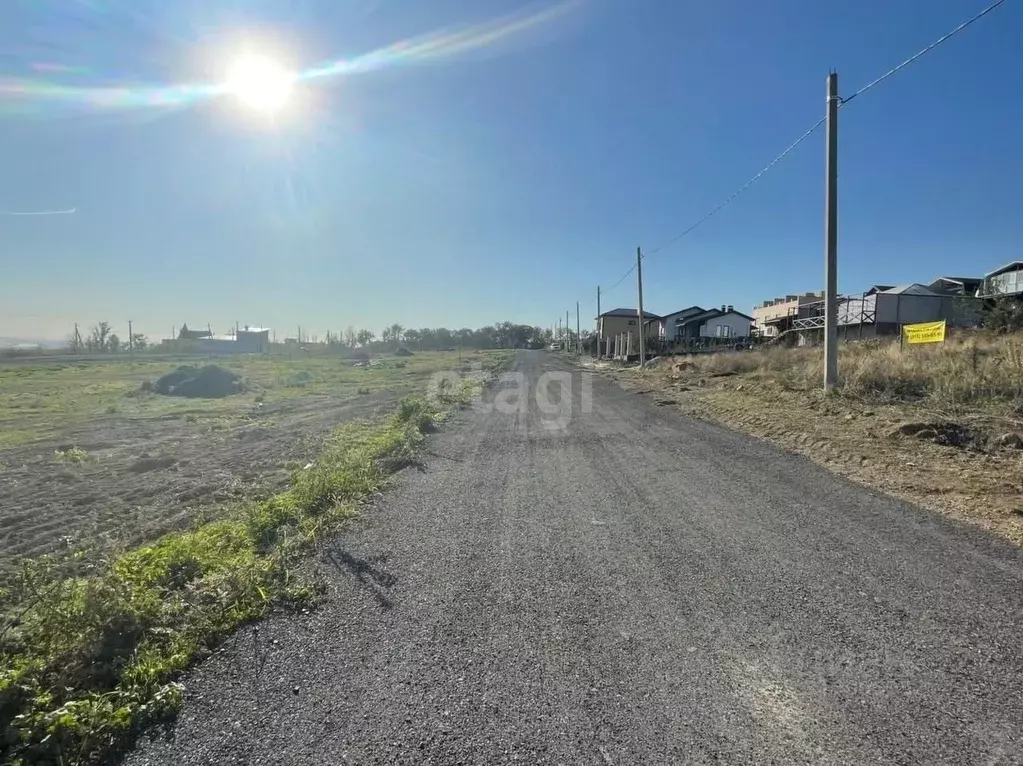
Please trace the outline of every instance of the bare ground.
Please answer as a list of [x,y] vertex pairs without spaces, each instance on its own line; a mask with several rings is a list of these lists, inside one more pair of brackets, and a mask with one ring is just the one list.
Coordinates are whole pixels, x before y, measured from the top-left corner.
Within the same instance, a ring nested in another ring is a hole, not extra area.
[[[287,463],[302,463],[315,457],[328,433],[343,421],[379,415],[393,409],[399,394],[393,389],[357,397],[311,395],[265,404],[255,403],[246,415],[229,419],[209,418],[209,413],[181,411],[153,418],[133,418],[111,415],[68,426],[56,437],[0,451],[0,577],[21,558],[47,552],[63,544],[109,547],[130,544],[186,524],[205,510],[243,497],[259,496],[288,482]],[[57,453],[72,448],[84,451],[82,461],[62,460]]]
[[790,450],[859,483],[948,516],[983,527],[1019,544],[1023,544],[1023,450],[999,447],[995,442],[1011,425],[980,410],[947,412],[923,405],[866,403],[838,396],[825,396],[821,389],[795,390],[779,381],[747,375],[708,375],[692,369],[675,375],[668,366],[645,372],[602,363],[598,368],[625,388],[693,417],[712,421],[761,438]]

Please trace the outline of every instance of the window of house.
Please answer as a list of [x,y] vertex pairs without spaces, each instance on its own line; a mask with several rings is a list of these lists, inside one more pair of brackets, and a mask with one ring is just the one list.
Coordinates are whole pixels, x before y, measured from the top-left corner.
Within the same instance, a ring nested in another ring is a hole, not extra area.
[[636,324],[636,320],[628,320],[628,324],[629,326],[633,326]]

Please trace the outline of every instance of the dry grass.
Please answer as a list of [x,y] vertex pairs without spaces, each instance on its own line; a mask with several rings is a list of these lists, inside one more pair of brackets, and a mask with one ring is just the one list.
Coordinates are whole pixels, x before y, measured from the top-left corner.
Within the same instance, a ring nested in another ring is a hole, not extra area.
[[1023,543],[1023,451],[1002,446],[1006,435],[1023,434],[1023,336],[989,336],[974,334],[951,338],[945,344],[900,348],[898,343],[864,342],[841,345],[839,360],[840,386],[831,396],[823,393],[823,351],[818,348],[767,350],[690,356],[645,370],[623,368],[614,373],[624,387],[667,392],[688,415],[707,418],[769,440],[855,480],[926,507],[987,528],[1018,543]]
[[[985,336],[977,334],[960,336],[942,344],[900,347],[897,343],[866,342],[841,345],[839,354],[840,392],[849,397],[882,402],[905,402],[927,400],[945,407],[972,405],[1010,404],[1016,406],[1023,404],[1023,336]],[[705,374],[750,374],[779,381],[792,388],[807,389],[819,386],[823,379],[823,350],[819,348],[788,349],[775,348],[757,352],[712,354],[687,358],[694,369]]]

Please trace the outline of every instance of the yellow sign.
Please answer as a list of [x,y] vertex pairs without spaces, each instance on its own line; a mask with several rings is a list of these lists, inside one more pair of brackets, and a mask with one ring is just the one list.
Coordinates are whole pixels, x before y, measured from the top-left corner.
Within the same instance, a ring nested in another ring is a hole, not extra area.
[[904,325],[903,330],[905,342],[911,344],[915,344],[941,342],[945,341],[946,327],[946,323],[943,319],[942,321],[923,323]]

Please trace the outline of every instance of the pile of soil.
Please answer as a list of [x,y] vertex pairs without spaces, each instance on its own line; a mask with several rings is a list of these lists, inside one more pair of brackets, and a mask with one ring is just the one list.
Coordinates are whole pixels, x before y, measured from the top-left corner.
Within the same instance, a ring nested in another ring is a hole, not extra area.
[[395,356],[404,357],[409,357],[414,354],[408,349],[404,347],[399,347],[395,352]]
[[216,365],[208,365],[203,367],[183,366],[174,371],[163,376],[146,388],[162,395],[192,398],[221,398],[242,392],[244,388],[240,376]]

